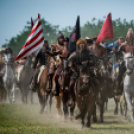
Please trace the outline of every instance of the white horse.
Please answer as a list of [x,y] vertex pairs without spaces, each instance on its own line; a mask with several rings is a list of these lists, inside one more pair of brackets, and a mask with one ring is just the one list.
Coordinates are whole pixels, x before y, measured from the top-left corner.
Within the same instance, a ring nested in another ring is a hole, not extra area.
[[132,52],[124,54],[124,57],[126,69],[126,75],[124,79],[124,90],[125,96],[129,111],[130,111],[131,121],[134,122],[134,110],[132,102],[132,99],[134,95],[134,57]]
[[15,79],[15,75],[14,71],[12,67],[13,61],[14,60],[11,54],[4,54],[3,58],[2,56],[5,66],[5,73],[3,77],[3,82],[5,87],[7,91],[7,94],[8,100],[10,103],[15,102],[15,84],[16,86]]

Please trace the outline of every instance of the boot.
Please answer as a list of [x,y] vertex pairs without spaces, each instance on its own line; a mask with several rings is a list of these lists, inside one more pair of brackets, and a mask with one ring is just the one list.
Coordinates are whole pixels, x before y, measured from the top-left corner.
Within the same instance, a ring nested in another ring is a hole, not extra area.
[[47,90],[45,91],[49,94],[50,94],[52,89],[52,81],[50,77],[49,80],[49,86]]

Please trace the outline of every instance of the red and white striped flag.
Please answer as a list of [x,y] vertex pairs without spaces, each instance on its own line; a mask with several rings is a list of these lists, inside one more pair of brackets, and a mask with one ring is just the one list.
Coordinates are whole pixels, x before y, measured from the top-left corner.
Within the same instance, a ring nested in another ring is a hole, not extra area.
[[40,16],[38,13],[38,19],[37,19],[35,24],[34,25],[28,38],[26,42],[22,48],[18,55],[15,59],[16,60],[25,58],[31,54],[32,52],[36,51],[39,47],[43,46],[44,42],[44,39],[42,25],[40,20]]

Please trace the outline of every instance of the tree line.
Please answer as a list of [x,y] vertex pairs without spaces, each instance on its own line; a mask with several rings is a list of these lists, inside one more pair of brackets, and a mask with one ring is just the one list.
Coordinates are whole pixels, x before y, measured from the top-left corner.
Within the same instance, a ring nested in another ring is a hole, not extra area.
[[[49,44],[53,44],[57,43],[57,35],[59,31],[62,31],[65,37],[67,36],[69,37],[71,33],[72,32],[74,27],[68,26],[64,28],[60,29],[60,26],[58,25],[53,25],[44,19],[41,19],[42,24],[43,28],[44,38],[48,40],[49,42]],[[5,44],[1,45],[4,47],[8,46],[12,48],[15,54],[17,54],[25,43],[27,38],[31,31],[31,22],[28,21],[21,32],[14,37],[13,37],[9,40],[7,40]],[[94,18],[90,21],[88,21],[82,26],[81,27],[81,34],[82,38],[85,38],[87,35],[89,38],[93,38],[96,35],[98,35],[100,31],[104,21],[105,17],[102,18],[104,19],[98,19]],[[134,20],[128,21],[125,19],[122,20],[119,18],[115,20],[113,20],[113,25],[114,39],[116,40],[121,36],[125,37],[128,29],[130,28],[134,29]],[[107,40],[108,43],[112,42],[110,41],[112,40]],[[35,20],[34,21],[35,23]],[[74,23],[75,25],[75,22]]]

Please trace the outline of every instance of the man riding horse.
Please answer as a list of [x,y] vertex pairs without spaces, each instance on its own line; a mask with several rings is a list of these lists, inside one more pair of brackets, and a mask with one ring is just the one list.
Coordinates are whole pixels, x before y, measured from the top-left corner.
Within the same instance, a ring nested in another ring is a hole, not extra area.
[[[46,53],[47,48],[45,44],[46,42],[46,40],[44,40],[44,45],[43,43],[42,49],[39,50],[36,56],[35,61],[33,65],[33,70],[34,68],[35,73],[32,80],[30,87],[32,90],[35,90],[36,82],[37,76],[38,78],[39,70],[37,65],[41,66],[40,67],[45,65],[46,67],[47,63],[47,59],[48,57]],[[39,61],[39,65],[38,63]]]
[[[4,64],[1,63],[0,74],[0,83],[3,84],[3,79],[2,79],[5,73],[5,68]],[[7,55],[10,54],[11,54],[14,58],[13,53],[12,49],[11,49],[8,45],[3,53],[1,53],[1,59],[5,53]],[[12,63],[14,62],[13,60]],[[1,62],[2,62],[2,61],[1,60]],[[13,67],[13,66],[12,65],[12,67]]]
[[53,86],[52,93],[53,94],[55,95],[56,101],[56,106],[58,111],[58,115],[61,115],[62,114],[61,110],[60,106],[61,108],[61,104],[60,89],[60,85],[62,85],[62,82],[59,82],[59,78],[61,75],[61,73],[63,69],[63,64],[64,64],[65,67],[69,53],[68,48],[68,40],[70,39],[66,38],[64,40],[64,36],[61,31],[60,33],[59,31],[58,39],[57,37],[58,42],[59,43],[55,45],[56,47],[56,51],[54,52],[46,51],[48,55],[52,56],[53,57],[57,56],[57,55],[63,58],[63,63],[62,62],[57,65],[57,67],[55,75],[55,82]]
[[87,75],[89,70],[88,71],[89,67],[88,69],[87,66],[92,60],[90,60],[92,55],[92,54],[87,48],[87,41],[84,39],[81,38],[77,41],[76,45],[77,43],[77,48],[76,52],[72,53],[68,59],[68,64],[73,72],[73,74],[72,74],[69,86],[70,96],[70,101],[74,101],[73,102],[75,101],[75,97],[74,90],[75,83],[79,75],[78,70],[82,69],[81,70],[81,71],[83,79],[83,83],[81,87],[80,86],[81,90],[82,90],[88,86],[89,76]]
[[[122,51],[126,53],[128,53],[132,51],[133,55],[134,53],[134,38],[132,29],[129,29],[126,36],[126,42],[122,43],[120,46],[118,51]],[[119,88],[120,88],[122,92],[123,90],[123,88],[121,88],[121,84],[123,75],[125,72],[126,70],[125,63],[122,59],[122,62],[120,62],[119,74],[118,79]]]
[[117,61],[116,59],[119,59],[119,74],[117,79],[118,83],[118,93],[122,94],[123,90],[123,86],[122,79],[124,74],[126,70],[125,63],[123,59],[123,55],[121,53],[122,51],[126,53],[128,53],[132,51],[134,54],[134,45],[133,41],[134,41],[133,33],[132,29],[129,29],[126,36],[126,40],[124,43],[124,38],[121,37],[117,42],[114,42],[114,46],[111,44],[108,45],[108,49],[110,49],[114,51],[115,51],[116,56],[115,60],[116,63]]

